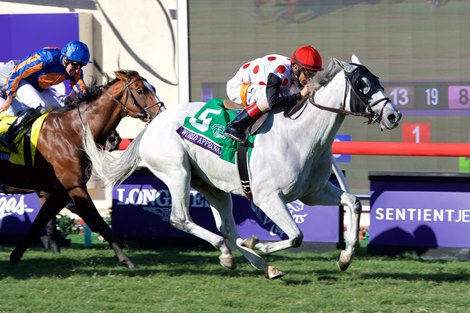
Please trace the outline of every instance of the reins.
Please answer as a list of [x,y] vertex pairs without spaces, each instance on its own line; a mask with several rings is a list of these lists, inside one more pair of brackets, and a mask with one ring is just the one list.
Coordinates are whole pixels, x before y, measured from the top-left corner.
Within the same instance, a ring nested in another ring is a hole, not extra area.
[[351,82],[349,78],[345,76],[346,82],[346,86],[343,99],[343,104],[345,104],[347,100],[348,94],[350,94],[350,103],[353,95],[365,110],[360,112],[355,112],[351,110],[347,110],[340,108],[334,108],[325,106],[315,102],[314,95],[315,97],[315,93],[310,94],[310,96],[303,101],[304,107],[299,115],[300,116],[306,108],[305,102],[308,100],[311,104],[320,109],[331,112],[340,114],[353,116],[364,117],[368,119],[368,124],[381,122],[382,117],[385,106],[381,109],[380,113],[377,113],[372,110],[373,107],[384,101],[390,101],[389,97],[385,97],[374,102],[370,104],[363,99],[353,87]]
[[[141,112],[137,114],[137,117],[142,120],[149,119],[150,121],[148,110],[155,106],[159,105],[159,110],[157,115],[162,112],[165,108],[164,103],[160,101],[157,95],[155,93],[154,95],[158,101],[154,104],[150,105],[146,107],[142,107],[137,100],[132,92],[129,87],[133,84],[138,81],[147,81],[143,77],[139,77],[130,81],[130,82],[124,85],[126,92],[126,101],[127,103],[127,98],[130,94],[132,98],[133,103]],[[108,95],[112,100],[123,108],[125,113],[123,117],[125,117],[129,115],[126,105],[119,100],[114,97],[107,89],[100,85],[100,90],[104,93]],[[77,104],[78,115],[83,126],[85,125],[80,109],[80,104]]]
[[[151,115],[147,111],[157,105],[159,106],[159,114],[163,107],[164,109],[164,104],[160,101],[156,95],[155,96],[157,99],[157,103],[144,107],[141,106],[130,89],[129,87],[133,84],[138,81],[145,81],[145,78],[140,77],[130,81],[130,82],[124,85],[126,92],[126,103],[130,93],[134,105],[141,111],[137,114],[138,118],[142,120],[148,119]],[[115,102],[123,107],[125,113],[124,117],[129,115],[126,105],[117,99],[105,88],[101,87],[101,90],[109,96]]]

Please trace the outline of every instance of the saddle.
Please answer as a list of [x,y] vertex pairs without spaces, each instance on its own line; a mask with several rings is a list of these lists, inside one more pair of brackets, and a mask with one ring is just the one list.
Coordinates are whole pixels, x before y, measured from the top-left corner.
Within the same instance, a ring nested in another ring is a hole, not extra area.
[[226,109],[233,110],[239,110],[244,109],[244,105],[239,103],[226,99],[224,101],[223,99],[223,104]]
[[[27,129],[22,130],[18,136],[15,140],[19,140],[20,142],[18,146],[18,152],[11,152],[6,148],[0,145],[0,159],[4,161],[8,161],[15,164],[22,165],[27,165],[34,159],[36,151],[36,147],[39,136],[40,131],[45,118],[49,114],[44,114],[37,119],[28,126]],[[0,134],[6,132],[9,127],[17,117],[12,115],[4,114],[0,114]],[[23,136],[27,133],[26,132],[30,135],[27,136]]]
[[[249,135],[255,134],[257,130],[261,127],[267,118],[268,116],[268,111],[263,114],[256,120],[254,124],[249,127],[248,126],[247,132],[248,130]],[[229,110],[240,110],[244,109],[244,105],[224,98],[223,102],[224,107]]]

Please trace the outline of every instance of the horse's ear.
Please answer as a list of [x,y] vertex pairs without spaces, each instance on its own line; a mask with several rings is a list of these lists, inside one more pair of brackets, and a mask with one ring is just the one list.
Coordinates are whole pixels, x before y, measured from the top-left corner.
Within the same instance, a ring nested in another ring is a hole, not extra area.
[[351,59],[352,63],[363,65],[362,64],[358,57],[354,54],[353,53]]
[[117,70],[119,71],[114,71],[114,75],[115,74],[117,79],[128,82],[131,80],[131,76],[139,76],[138,72],[137,71],[129,70]]
[[333,61],[346,72],[351,72],[355,67],[347,62],[341,61],[335,58],[333,58]]
[[117,79],[124,81],[129,81],[129,79],[127,71],[119,70],[118,71],[114,71],[114,73]]

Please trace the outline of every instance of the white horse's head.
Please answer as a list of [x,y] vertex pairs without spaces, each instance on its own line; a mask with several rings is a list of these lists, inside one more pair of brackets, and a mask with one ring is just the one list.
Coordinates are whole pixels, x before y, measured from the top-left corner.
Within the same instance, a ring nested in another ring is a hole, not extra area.
[[378,77],[373,74],[362,64],[357,56],[352,54],[352,64],[334,59],[332,60],[344,70],[346,76],[347,84],[349,84],[350,90],[348,109],[352,112],[357,113],[364,113],[369,119],[369,123],[380,122],[382,131],[384,129],[391,130],[398,126],[401,118],[401,113],[395,107],[386,94],[384,89],[381,85]]

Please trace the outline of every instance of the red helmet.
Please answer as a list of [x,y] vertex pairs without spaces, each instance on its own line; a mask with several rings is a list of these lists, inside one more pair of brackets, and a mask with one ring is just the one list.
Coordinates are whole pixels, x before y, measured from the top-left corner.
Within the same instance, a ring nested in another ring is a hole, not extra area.
[[291,58],[291,64],[295,63],[308,70],[319,71],[323,70],[322,65],[322,58],[319,52],[311,46],[307,45],[308,46],[303,46],[295,50]]

